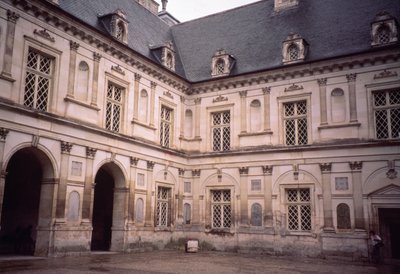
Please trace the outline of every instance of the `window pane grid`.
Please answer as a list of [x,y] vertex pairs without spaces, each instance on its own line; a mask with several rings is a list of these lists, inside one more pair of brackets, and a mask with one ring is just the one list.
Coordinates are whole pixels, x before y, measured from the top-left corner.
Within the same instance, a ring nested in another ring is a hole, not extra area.
[[106,119],[105,125],[106,123],[106,129],[113,131],[118,132],[120,131],[120,127],[122,111],[122,97],[123,89],[109,82],[107,90],[106,114]]
[[230,228],[232,224],[231,211],[231,194],[230,190],[216,190],[211,192],[212,225],[213,228]]
[[157,199],[156,220],[156,226],[161,226],[165,227],[170,225],[170,206],[171,188],[159,187],[157,191]]
[[287,212],[288,230],[295,231],[309,231],[312,229],[311,214],[312,216],[311,207],[311,198],[309,189],[286,189]]
[[222,112],[212,113],[212,147],[213,151],[229,151],[230,149],[230,120],[231,116],[229,111],[224,111],[226,112]]
[[170,109],[162,105],[161,109],[161,113],[160,132],[160,142],[161,146],[168,147],[170,146],[171,133],[172,123],[172,109]]
[[379,44],[386,44],[390,42],[390,29],[386,26],[381,26],[377,31],[377,35],[378,39],[377,39]]
[[308,133],[307,110],[307,101],[301,101],[297,102],[284,103],[284,108],[284,129],[285,145],[304,145],[308,143]]
[[393,90],[387,90],[373,93],[374,116],[375,120],[376,138],[379,139],[383,139],[400,138],[400,89],[395,89]]

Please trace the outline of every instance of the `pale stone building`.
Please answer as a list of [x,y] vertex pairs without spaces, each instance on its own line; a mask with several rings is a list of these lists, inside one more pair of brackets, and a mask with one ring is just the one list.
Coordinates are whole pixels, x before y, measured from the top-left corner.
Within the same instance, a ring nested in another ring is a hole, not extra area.
[[198,239],[202,248],[314,256],[344,256],[359,259],[368,256],[368,230],[376,230],[385,240],[385,258],[400,258],[399,230],[400,222],[400,68],[399,32],[400,2],[395,0],[266,0],[188,22],[181,23],[166,11],[167,1],[162,1],[162,12],[153,0],[84,1],[58,0],[1,0],[0,5],[0,205],[1,211],[0,252],[9,253],[15,251],[49,256],[89,252],[93,250],[131,251],[172,246],[190,239]]

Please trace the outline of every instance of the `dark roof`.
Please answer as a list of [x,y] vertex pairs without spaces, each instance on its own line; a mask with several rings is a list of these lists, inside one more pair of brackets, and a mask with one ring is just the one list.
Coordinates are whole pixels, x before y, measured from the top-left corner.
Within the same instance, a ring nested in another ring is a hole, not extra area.
[[146,57],[156,61],[150,51],[150,45],[160,45],[167,41],[173,41],[177,55],[176,62],[176,69],[178,74],[193,82],[203,81],[211,78],[211,58],[218,49],[222,48],[235,57],[236,63],[231,75],[235,75],[274,68],[282,66],[282,43],[290,33],[297,33],[309,43],[309,50],[306,61],[314,61],[349,55],[367,51],[371,49],[371,25],[377,13],[387,11],[398,20],[400,13],[400,0],[300,0],[297,7],[279,12],[274,12],[274,0],[265,0],[216,14],[179,24],[169,27],[156,16],[148,11],[133,0],[119,0],[115,1],[107,0],[60,0],[60,7],[75,16],[102,31],[106,32],[98,19],[98,14],[107,14],[119,9],[123,10],[126,14],[129,22],[129,46]]

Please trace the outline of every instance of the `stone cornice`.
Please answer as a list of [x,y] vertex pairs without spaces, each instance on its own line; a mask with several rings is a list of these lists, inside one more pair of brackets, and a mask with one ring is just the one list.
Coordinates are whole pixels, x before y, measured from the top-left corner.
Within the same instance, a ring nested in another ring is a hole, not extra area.
[[90,26],[85,26],[72,22],[70,18],[59,14],[55,14],[49,9],[39,2],[23,0],[11,0],[14,6],[56,28],[63,32],[67,33],[107,54],[119,59],[128,65],[144,73],[173,88],[185,93],[189,90],[189,84],[183,79],[179,79],[179,76],[170,74],[169,70],[163,69],[161,65],[153,64],[151,60],[137,53],[132,49],[121,43],[115,43],[115,39],[110,42],[110,38],[105,36],[96,29]]

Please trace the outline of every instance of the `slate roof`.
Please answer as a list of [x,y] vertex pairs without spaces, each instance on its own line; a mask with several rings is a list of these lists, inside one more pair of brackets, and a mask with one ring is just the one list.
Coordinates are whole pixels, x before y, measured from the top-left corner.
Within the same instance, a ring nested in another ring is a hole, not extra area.
[[121,8],[126,14],[129,25],[129,46],[146,57],[156,61],[150,50],[149,45],[160,45],[167,41],[173,41],[177,55],[176,64],[176,73],[192,82],[198,82],[211,79],[211,58],[218,49],[223,48],[237,60],[231,75],[235,75],[276,68],[282,66],[282,43],[290,33],[297,33],[309,43],[309,50],[306,62],[321,60],[363,52],[371,50],[371,39],[370,35],[371,25],[377,13],[383,11],[387,11],[398,20],[400,16],[400,0],[300,0],[297,7],[279,12],[274,12],[274,0],[265,0],[216,14],[183,23],[170,27],[133,0],[60,0],[60,7],[75,16],[100,30],[105,32],[98,19],[97,14],[106,14]]

